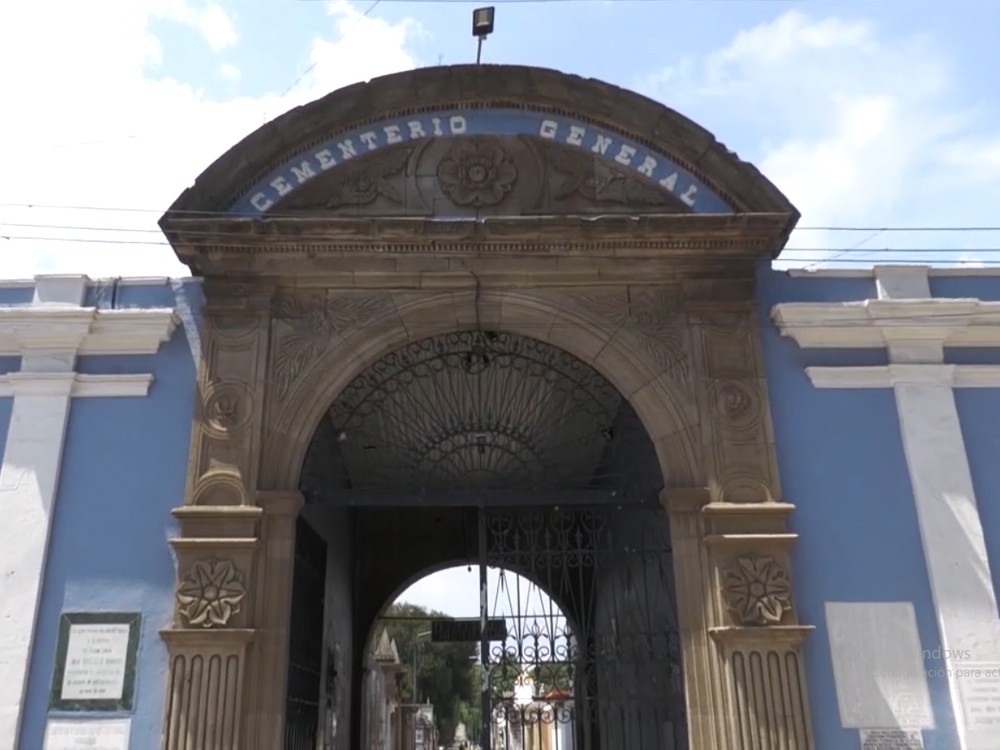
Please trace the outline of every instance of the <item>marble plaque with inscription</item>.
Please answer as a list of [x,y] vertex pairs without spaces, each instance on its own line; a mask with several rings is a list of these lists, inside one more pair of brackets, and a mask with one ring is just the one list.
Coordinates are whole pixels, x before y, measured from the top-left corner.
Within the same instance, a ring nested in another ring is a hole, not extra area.
[[965,725],[968,732],[1000,736],[1000,664],[992,663],[977,663],[961,662],[956,665],[956,672],[960,689]]
[[134,684],[140,619],[137,613],[64,613],[61,623],[56,669],[52,687],[51,707],[57,710],[86,711],[129,710],[131,706]]
[[47,724],[42,750],[129,750],[130,719],[96,720],[80,720],[50,719]]
[[862,750],[923,750],[924,746],[921,732],[917,730],[891,729],[860,729]]
[[934,721],[927,681],[922,661],[922,652],[913,605],[907,602],[875,602],[855,603],[826,602],[825,609],[841,723],[844,728],[906,727],[917,729],[934,728]]
[[128,624],[109,623],[105,624],[70,624],[61,692],[61,700],[121,700],[124,687],[130,628]]

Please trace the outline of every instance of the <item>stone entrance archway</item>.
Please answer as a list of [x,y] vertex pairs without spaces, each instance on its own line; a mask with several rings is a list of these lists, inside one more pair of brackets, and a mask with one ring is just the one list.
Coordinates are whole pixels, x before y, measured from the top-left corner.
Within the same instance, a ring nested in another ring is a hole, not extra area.
[[653,444],[666,485],[661,496],[670,518],[691,749],[812,747],[799,647],[808,630],[796,620],[789,581],[787,518],[794,508],[781,500],[774,460],[752,297],[755,263],[779,251],[798,216],[794,209],[764,178],[679,114],[629,92],[551,71],[493,66],[422,69],[351,87],[276,120],[245,140],[207,170],[167,213],[161,224],[180,257],[206,279],[203,351],[186,505],[176,510],[182,533],[174,541],[180,583],[176,622],[164,635],[173,657],[164,747],[280,748],[285,666],[295,516],[300,506],[299,473],[325,410],[354,378],[388,352],[430,336],[466,330],[497,330],[542,340],[568,352],[601,374],[630,402]]
[[[517,665],[554,674],[563,669],[558,691],[574,705],[560,712],[540,699],[529,714],[558,714],[563,736],[575,740],[562,750],[612,750],[627,735],[629,749],[686,750],[679,640],[667,518],[658,498],[664,484],[655,450],[628,401],[593,369],[547,342],[494,330],[457,331],[415,341],[380,357],[338,395],[311,441],[301,479],[306,516],[331,543],[331,601],[327,611],[334,646],[304,639],[305,623],[290,621],[291,670],[285,734],[287,750],[312,750],[316,740],[296,741],[316,727],[317,712],[300,712],[301,696],[319,688],[318,679],[301,665],[321,663],[332,647],[342,655],[336,673],[353,687],[343,701],[337,688],[340,732],[353,731],[352,747],[360,747],[362,678],[367,652],[360,647],[390,595],[418,572],[457,560],[476,567],[483,587],[488,567],[518,571],[544,588],[576,624],[573,646],[556,661],[539,651],[569,646],[564,632],[517,638],[518,626],[526,624],[520,608],[490,613],[487,594],[480,603],[482,617],[503,616],[511,637],[480,643],[484,667],[493,665],[489,689],[480,692],[481,713],[496,720],[525,718],[502,688]],[[314,589],[314,566],[299,552],[293,580],[293,610],[310,614],[299,592]],[[488,731],[481,739],[484,750],[494,737]]]

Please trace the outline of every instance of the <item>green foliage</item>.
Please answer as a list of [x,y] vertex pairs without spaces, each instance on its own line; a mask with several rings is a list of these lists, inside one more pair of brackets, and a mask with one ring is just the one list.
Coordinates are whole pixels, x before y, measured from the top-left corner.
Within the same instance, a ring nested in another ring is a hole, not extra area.
[[[439,736],[444,743],[452,740],[457,722],[465,722],[470,736],[474,736],[466,718],[478,711],[479,696],[474,659],[477,651],[475,643],[432,643],[428,635],[418,638],[418,634],[430,631],[432,619],[449,618],[445,614],[407,603],[397,603],[389,606],[377,628],[387,627],[390,638],[395,640],[400,659],[406,671],[402,687],[402,699],[406,702],[429,702],[433,705]],[[418,647],[417,658],[417,691],[412,684],[415,643]]]

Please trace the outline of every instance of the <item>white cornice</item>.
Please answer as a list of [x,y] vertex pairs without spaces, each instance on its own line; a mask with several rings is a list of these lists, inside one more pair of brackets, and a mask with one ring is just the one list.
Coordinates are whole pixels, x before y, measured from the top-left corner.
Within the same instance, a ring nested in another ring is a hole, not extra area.
[[155,354],[162,343],[170,339],[179,322],[173,310],[165,309],[105,310],[44,305],[36,306],[0,307],[0,356],[20,356],[25,354],[73,352],[83,355],[137,354]]
[[129,374],[95,375],[72,373],[24,373],[16,372],[0,375],[0,397],[22,396],[123,397],[142,397],[146,396],[153,381],[153,374]]
[[885,366],[807,367],[805,371],[815,387],[827,389],[855,389],[888,388],[906,385],[937,385],[952,388],[1000,388],[1000,365],[899,364],[891,364]]
[[772,307],[771,316],[783,335],[793,337],[802,348],[876,348],[917,342],[936,343],[946,347],[985,347],[1000,346],[1000,302],[985,302],[975,299],[903,299],[829,303],[781,303]]
[[[819,269],[801,268],[792,268],[781,271],[794,278],[874,278],[877,271],[885,266],[876,265],[866,268],[823,268]],[[1000,268],[995,266],[983,267],[972,266],[948,267],[904,266],[908,268],[924,268],[929,277],[993,277],[1000,276]]]

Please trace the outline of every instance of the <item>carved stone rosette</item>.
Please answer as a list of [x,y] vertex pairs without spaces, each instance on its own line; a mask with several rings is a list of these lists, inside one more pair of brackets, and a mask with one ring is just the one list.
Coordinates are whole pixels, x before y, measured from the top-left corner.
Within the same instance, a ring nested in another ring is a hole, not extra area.
[[213,558],[196,561],[181,581],[176,594],[179,613],[189,627],[226,627],[232,618],[240,613],[240,606],[247,593],[243,575],[232,560]]
[[774,558],[755,555],[737,558],[723,573],[723,594],[729,609],[739,625],[775,625],[781,623],[785,614],[791,607],[791,587],[787,572]]

